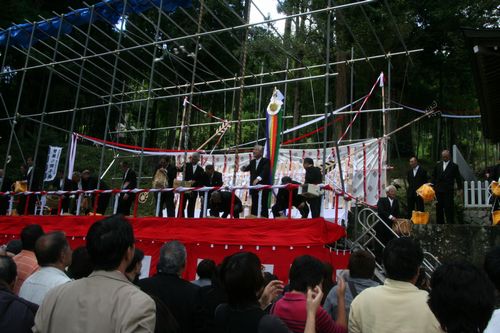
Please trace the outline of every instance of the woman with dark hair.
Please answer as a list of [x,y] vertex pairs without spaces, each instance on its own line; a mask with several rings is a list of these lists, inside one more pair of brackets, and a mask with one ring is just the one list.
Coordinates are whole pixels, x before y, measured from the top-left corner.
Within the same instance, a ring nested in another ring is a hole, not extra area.
[[241,252],[225,258],[221,266],[220,276],[222,284],[227,294],[227,302],[218,306],[215,313],[215,322],[218,331],[227,333],[288,332],[286,326],[275,317],[267,315],[264,310],[270,303],[283,289],[283,285],[281,281],[277,280],[272,281],[264,288],[264,281],[261,269],[261,263],[259,258],[255,254],[248,252]]
[[431,289],[428,302],[430,308],[436,317],[444,331],[448,333],[470,333],[483,332],[487,326],[494,310],[495,298],[495,288],[484,272],[468,262],[457,262],[453,263],[444,264],[437,269],[432,276],[431,281]]

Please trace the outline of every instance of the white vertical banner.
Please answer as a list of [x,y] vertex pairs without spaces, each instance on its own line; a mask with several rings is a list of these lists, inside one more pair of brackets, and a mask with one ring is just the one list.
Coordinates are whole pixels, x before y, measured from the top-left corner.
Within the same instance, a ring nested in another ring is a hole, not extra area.
[[46,167],[45,170],[44,178],[44,182],[48,182],[53,180],[56,176],[60,158],[62,150],[62,147],[53,146],[49,146],[49,148]]
[[68,171],[67,178],[71,180],[74,169],[75,160],[76,156],[77,142],[78,136],[74,133],[73,133],[70,147],[69,156]]

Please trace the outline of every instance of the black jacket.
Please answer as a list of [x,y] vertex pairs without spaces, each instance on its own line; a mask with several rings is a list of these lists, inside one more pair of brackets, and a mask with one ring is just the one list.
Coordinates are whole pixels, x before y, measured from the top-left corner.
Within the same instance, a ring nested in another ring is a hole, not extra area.
[[32,328],[34,325],[34,319],[39,306],[17,296],[5,288],[0,287],[0,332],[7,333],[17,333],[32,332]]
[[[232,198],[232,193],[228,191],[220,191],[222,202],[217,204],[212,201],[210,202],[211,216],[215,216],[219,217],[219,213],[223,213],[222,218],[226,218],[230,214]],[[241,200],[235,194],[234,201],[234,207],[240,209],[240,213],[243,209]]]
[[257,184],[271,185],[272,184],[270,172],[270,160],[264,157],[262,157],[256,169],[256,159],[252,159],[248,165],[243,168],[243,171],[250,172],[250,185],[253,185],[254,180],[258,177],[261,177],[261,181]]
[[416,191],[419,187],[428,182],[428,176],[426,170],[421,166],[420,165],[414,177],[413,170],[414,169],[410,169],[407,174],[407,178],[408,184],[407,194],[415,194],[416,196]]
[[313,166],[306,168],[305,179],[305,184],[321,184],[323,179],[322,174],[320,168]]
[[459,171],[458,165],[449,160],[449,162],[445,170],[443,172],[443,161],[437,163],[434,169],[433,178],[432,182],[434,186],[435,192],[453,192],[454,188],[454,182],[456,181],[458,187],[460,190],[463,186],[463,181]]
[[377,206],[377,212],[379,216],[380,217],[390,226],[392,226],[392,222],[389,218],[390,215],[397,218],[400,217],[399,204],[398,200],[394,198],[392,206],[392,208],[390,203],[389,198],[385,197],[378,199]]
[[[205,182],[205,178],[206,176],[205,172],[202,167],[198,165],[194,174],[193,173],[193,163],[189,162],[185,164],[186,171],[185,169],[185,175],[184,180],[189,181],[193,181],[195,182],[191,185],[194,187],[203,186]],[[179,172],[184,172],[183,168],[179,168]]]
[[[277,195],[276,200],[276,204],[278,204],[280,208],[281,207],[288,207],[289,201],[289,195],[290,191],[288,189],[284,188],[283,189],[279,189]],[[296,188],[292,190],[292,205],[296,207],[297,207],[302,203],[306,201],[304,196],[298,195],[298,188]],[[300,185],[300,183],[292,180],[292,184],[296,184]]]
[[157,275],[145,279],[139,280],[138,285],[143,291],[159,298],[169,309],[179,325],[179,332],[184,333],[190,333],[205,332],[207,323],[207,314],[201,302],[201,292],[200,287],[193,284],[173,274],[168,274],[158,273]]
[[135,172],[133,169],[129,168],[124,174],[122,184],[126,184],[124,183],[128,182],[128,185],[122,189],[133,189],[137,188],[137,177]]
[[222,173],[215,171],[211,177],[207,174],[206,175],[204,185],[207,186],[223,186]]

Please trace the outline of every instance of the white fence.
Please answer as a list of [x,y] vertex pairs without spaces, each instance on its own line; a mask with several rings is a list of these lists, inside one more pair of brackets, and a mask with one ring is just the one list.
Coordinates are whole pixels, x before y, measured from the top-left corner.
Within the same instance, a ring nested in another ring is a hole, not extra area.
[[491,193],[489,189],[490,183],[487,181],[464,181],[464,208],[476,208],[491,207],[491,201],[490,203]]

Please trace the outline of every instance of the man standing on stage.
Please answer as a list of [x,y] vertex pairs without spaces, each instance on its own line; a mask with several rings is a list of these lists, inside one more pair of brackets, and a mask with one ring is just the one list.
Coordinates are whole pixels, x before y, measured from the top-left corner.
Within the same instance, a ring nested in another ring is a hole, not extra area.
[[[270,165],[270,160],[264,157],[263,156],[263,147],[259,145],[256,145],[253,150],[253,157],[255,158],[251,160],[249,165],[242,166],[240,170],[244,172],[250,172],[250,185],[272,185]],[[260,216],[268,218],[268,202],[270,190],[266,189],[260,191],[262,192],[261,209]],[[252,198],[251,214],[258,217],[259,194],[260,190],[249,190]]]
[[[124,173],[121,189],[123,190],[130,189],[135,189],[137,186],[137,177],[135,171],[130,168],[127,161],[123,161],[121,164],[122,169]],[[135,193],[130,192],[128,193],[124,193],[120,194],[120,197],[118,205],[117,213],[120,213],[126,216],[130,215],[130,209],[134,201],[135,197]]]
[[410,158],[409,163],[411,168],[408,172],[407,175],[408,186],[407,191],[407,212],[410,219],[415,206],[417,211],[424,212],[424,203],[422,198],[417,195],[416,191],[424,184],[428,182],[428,176],[426,170],[421,167],[417,158],[414,156]]
[[455,181],[460,192],[462,191],[463,182],[459,170],[458,165],[450,161],[450,154],[449,150],[443,150],[441,155],[443,160],[435,165],[432,182],[436,193],[437,202],[436,209],[436,218],[438,224],[444,224],[444,218],[446,215],[446,222],[449,224],[453,224],[454,220],[454,183]]
[[[191,162],[186,163],[186,164],[177,170],[184,173],[183,177],[184,181],[193,181],[192,186],[195,187],[203,186],[206,177],[205,172],[199,164],[200,159],[200,155],[197,151],[191,155]],[[193,219],[197,199],[198,197],[198,191],[192,191],[190,192],[184,192],[184,207],[187,207],[187,216]],[[184,216],[184,212],[182,212],[182,216]]]
[[[314,161],[310,158],[304,158],[303,162],[303,166],[306,172],[305,175],[305,179],[304,184],[312,184],[317,185],[322,183],[322,174],[319,168],[314,166]],[[314,218],[320,217],[321,206],[321,202],[322,198],[321,196],[313,198],[308,198],[307,201],[309,204],[311,212],[311,216]]]

